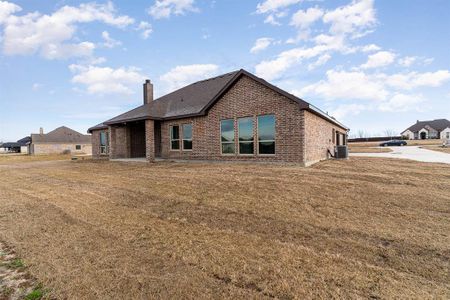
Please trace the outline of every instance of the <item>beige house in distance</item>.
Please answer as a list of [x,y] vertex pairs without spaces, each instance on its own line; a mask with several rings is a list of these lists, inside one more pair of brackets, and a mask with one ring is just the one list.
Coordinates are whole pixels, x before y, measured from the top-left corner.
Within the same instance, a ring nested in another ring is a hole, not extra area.
[[91,155],[92,153],[91,135],[85,135],[80,133],[65,126],[61,126],[46,134],[45,135],[42,127],[39,134],[31,134],[31,140],[28,146],[28,154],[59,154],[63,153],[80,154],[84,154]]

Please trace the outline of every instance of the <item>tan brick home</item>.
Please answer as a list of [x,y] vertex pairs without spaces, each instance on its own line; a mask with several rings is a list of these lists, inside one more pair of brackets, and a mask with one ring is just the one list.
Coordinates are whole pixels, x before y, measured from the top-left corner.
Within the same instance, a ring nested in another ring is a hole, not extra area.
[[299,98],[280,89],[244,70],[240,70],[189,85],[157,99],[153,101],[153,86],[148,79],[144,85],[144,104],[134,109],[89,129],[92,134],[93,156],[97,158],[108,157],[112,159],[145,157],[152,162],[155,158],[172,159],[265,161],[270,162],[292,162],[307,165],[329,158],[336,145],[346,143],[348,128],[317,108]]

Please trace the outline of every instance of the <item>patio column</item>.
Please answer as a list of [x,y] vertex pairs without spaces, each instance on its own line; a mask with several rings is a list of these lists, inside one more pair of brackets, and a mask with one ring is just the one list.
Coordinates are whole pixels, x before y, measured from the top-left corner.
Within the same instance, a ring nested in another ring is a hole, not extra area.
[[154,127],[154,121],[152,120],[145,120],[145,126],[146,146],[146,157],[149,162],[154,162],[155,156],[155,148]]

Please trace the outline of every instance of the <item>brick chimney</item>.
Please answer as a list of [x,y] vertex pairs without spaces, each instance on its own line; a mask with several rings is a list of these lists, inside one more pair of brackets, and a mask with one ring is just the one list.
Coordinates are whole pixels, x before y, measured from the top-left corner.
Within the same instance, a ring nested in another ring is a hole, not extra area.
[[153,85],[149,79],[147,79],[143,85],[143,100],[144,104],[151,103],[149,102],[153,101]]
[[44,133],[44,131],[42,127],[41,126],[39,131],[40,135],[43,135]]

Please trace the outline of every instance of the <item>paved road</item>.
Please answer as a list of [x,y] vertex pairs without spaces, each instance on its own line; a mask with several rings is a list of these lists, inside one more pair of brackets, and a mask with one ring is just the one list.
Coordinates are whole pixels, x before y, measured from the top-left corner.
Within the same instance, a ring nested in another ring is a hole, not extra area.
[[362,156],[375,157],[396,158],[407,159],[419,161],[424,162],[430,162],[445,163],[450,164],[450,154],[445,153],[436,151],[419,148],[418,146],[405,146],[401,147],[389,147],[394,151],[387,153],[350,153],[350,156]]

